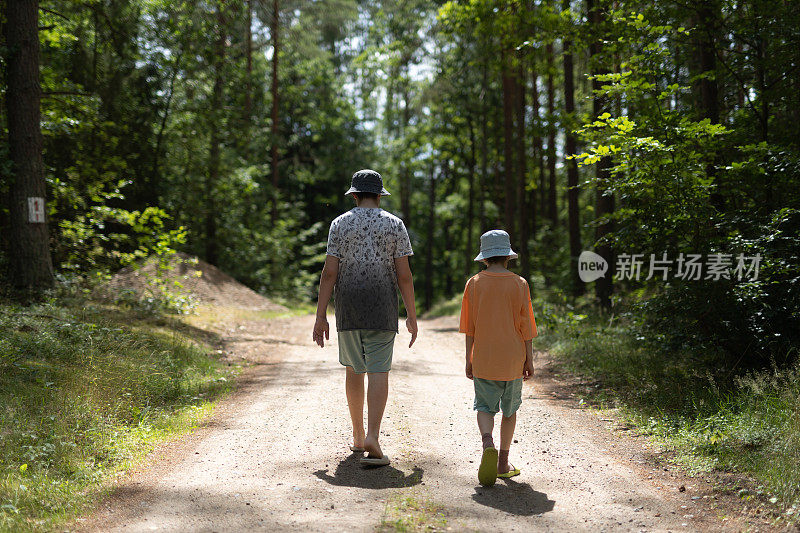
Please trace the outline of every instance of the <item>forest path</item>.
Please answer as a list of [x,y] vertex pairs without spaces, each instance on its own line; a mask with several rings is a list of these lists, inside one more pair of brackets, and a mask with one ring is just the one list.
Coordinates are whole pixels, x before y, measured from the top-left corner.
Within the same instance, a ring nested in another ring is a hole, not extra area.
[[666,470],[643,441],[612,430],[615,421],[580,408],[540,357],[537,377],[525,384],[511,459],[523,474],[485,489],[477,484],[480,441],[472,407],[472,383],[463,376],[463,337],[457,333],[457,319],[450,317],[420,322],[420,336],[411,350],[404,330],[397,339],[381,445],[393,463],[387,468],[363,469],[348,449],[350,429],[343,387],[344,372],[338,363],[335,333],[324,350],[311,343],[313,315],[260,321],[239,320],[220,329],[225,349],[255,363],[241,376],[239,390],[221,404],[209,422],[191,435],[162,447],[141,470],[131,473],[80,529],[94,531],[373,531],[398,519],[432,528],[459,531],[641,531],[742,530],[737,518],[721,518],[720,502],[706,483]]

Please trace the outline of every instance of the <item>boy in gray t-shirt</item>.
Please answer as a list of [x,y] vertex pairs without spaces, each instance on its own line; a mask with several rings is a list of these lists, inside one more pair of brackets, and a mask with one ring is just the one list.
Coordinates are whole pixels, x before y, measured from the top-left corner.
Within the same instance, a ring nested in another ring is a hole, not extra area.
[[[380,426],[388,394],[388,373],[391,368],[393,345],[398,329],[398,305],[397,292],[399,287],[408,315],[406,325],[412,336],[409,348],[417,336],[413,281],[407,257],[413,254],[408,234],[402,220],[380,208],[380,197],[389,194],[383,187],[381,175],[371,170],[360,170],[353,175],[351,188],[345,194],[352,194],[356,202],[356,207],[336,218],[330,226],[326,259],[321,277],[316,321],[312,338],[322,347],[330,335],[326,314],[328,303],[335,287],[335,311],[338,334],[340,363],[346,367],[346,394],[353,427],[353,451],[369,453],[361,460],[365,464],[380,466],[390,463],[378,444]],[[363,432],[364,373],[369,376],[367,433]]]

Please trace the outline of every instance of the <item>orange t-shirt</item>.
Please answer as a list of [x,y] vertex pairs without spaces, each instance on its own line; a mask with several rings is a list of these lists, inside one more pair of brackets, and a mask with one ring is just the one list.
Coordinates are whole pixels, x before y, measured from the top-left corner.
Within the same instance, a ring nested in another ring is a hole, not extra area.
[[511,272],[498,273],[484,271],[470,278],[466,285],[461,308],[460,331],[475,338],[472,352],[473,376],[491,380],[508,381],[522,378],[526,352],[525,342],[537,336],[537,329],[532,308],[528,283],[521,277]]

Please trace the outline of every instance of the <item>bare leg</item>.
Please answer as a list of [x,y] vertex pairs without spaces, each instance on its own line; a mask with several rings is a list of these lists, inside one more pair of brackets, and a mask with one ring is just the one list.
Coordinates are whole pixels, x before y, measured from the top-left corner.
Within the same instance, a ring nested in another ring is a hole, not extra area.
[[368,373],[368,380],[367,396],[368,412],[368,425],[366,437],[364,443],[364,447],[370,457],[383,457],[383,453],[378,443],[381,423],[385,408],[388,396],[388,372],[381,373]]
[[494,425],[494,414],[481,411],[477,411],[477,418],[478,426],[482,437],[483,451],[481,455],[481,460],[478,469],[478,479],[481,485],[488,486],[493,486],[497,478],[497,461],[498,453],[494,445],[492,437],[492,433]]
[[499,459],[498,470],[499,473],[505,473],[509,471],[508,457],[508,453],[512,444],[516,421],[516,413],[509,417],[503,416],[501,422],[501,439]]
[[364,426],[364,413],[363,413],[365,393],[364,386],[364,374],[359,374],[353,371],[352,367],[346,366],[346,395],[353,428],[353,447],[363,447],[365,435]]
[[484,448],[488,446],[493,431],[494,423],[494,415],[483,411],[477,411],[477,421],[480,433],[484,441]]

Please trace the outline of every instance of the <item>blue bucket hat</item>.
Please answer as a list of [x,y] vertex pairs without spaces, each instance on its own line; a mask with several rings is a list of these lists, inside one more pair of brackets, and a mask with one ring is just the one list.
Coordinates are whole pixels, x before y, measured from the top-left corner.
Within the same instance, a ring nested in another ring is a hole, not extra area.
[[481,246],[479,255],[473,260],[478,261],[497,256],[509,256],[513,259],[519,256],[510,248],[510,236],[506,231],[500,230],[489,230],[480,237]]
[[387,196],[391,194],[384,188],[381,175],[376,171],[369,169],[362,169],[353,174],[350,188],[344,195],[362,192],[376,194],[383,196]]

